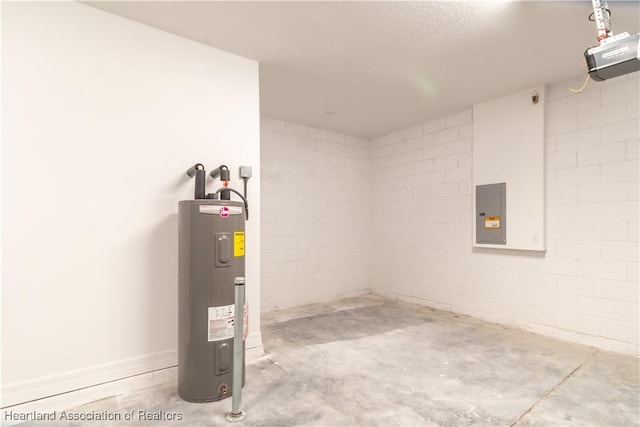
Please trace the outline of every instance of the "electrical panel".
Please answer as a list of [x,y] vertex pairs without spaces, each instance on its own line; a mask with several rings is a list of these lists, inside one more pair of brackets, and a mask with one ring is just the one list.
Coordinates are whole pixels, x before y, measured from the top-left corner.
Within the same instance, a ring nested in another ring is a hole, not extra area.
[[476,186],[476,244],[487,244],[506,245],[506,229],[507,225],[506,208],[506,183],[495,183],[497,184],[480,185]]

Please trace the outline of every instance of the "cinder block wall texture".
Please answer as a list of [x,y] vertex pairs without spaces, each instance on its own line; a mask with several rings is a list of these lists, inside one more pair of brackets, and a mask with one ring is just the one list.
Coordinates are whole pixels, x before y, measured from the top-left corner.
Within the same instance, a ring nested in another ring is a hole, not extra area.
[[268,310],[321,301],[369,291],[370,236],[369,181],[369,142],[366,140],[263,117],[261,123],[261,154],[262,176],[268,184],[262,186],[262,265],[262,309]]
[[[264,118],[262,133],[263,196],[263,306],[265,310],[320,300],[362,289],[385,295],[617,351],[638,354],[639,326],[638,230],[639,208],[638,169],[640,81],[637,73],[601,83],[592,82],[580,95],[567,90],[582,83],[578,79],[547,86],[546,112],[547,249],[545,253],[472,248],[472,109],[367,141]],[[338,202],[348,215],[327,215]],[[300,210],[280,213],[281,201]],[[331,166],[338,164],[343,173],[331,173]]]

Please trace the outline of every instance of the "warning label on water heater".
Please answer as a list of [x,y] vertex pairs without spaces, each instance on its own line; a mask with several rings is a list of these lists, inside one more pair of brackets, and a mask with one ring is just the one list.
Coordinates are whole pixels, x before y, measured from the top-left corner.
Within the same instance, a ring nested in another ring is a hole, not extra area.
[[234,257],[240,257],[245,255],[245,233],[240,231],[236,231],[235,233],[234,231]]
[[[234,337],[234,320],[235,304],[213,307],[208,307],[208,342],[225,340]],[[245,302],[243,313],[243,338],[246,339],[248,331],[248,304]]]
[[233,321],[234,317],[234,305],[232,305],[213,307],[208,307],[208,342],[224,340],[233,337],[234,323]]

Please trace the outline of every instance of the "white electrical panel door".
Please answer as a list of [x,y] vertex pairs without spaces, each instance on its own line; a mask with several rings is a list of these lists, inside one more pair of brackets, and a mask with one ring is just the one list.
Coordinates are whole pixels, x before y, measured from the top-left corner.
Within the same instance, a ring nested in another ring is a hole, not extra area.
[[[509,224],[504,242],[487,242],[477,236],[483,236],[485,223],[477,220],[477,208],[476,191],[474,191],[474,236],[473,245],[477,247],[498,247],[504,249],[513,249],[542,251],[546,249],[545,228],[545,147],[544,130],[545,88],[541,85],[506,96],[475,105],[473,109],[473,188],[502,183],[506,183],[506,214]],[[479,229],[481,223],[483,228]]]

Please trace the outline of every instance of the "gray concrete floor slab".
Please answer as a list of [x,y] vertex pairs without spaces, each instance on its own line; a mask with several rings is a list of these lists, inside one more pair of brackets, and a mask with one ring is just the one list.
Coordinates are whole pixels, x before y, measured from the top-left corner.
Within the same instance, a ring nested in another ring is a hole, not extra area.
[[[640,426],[640,407],[639,362],[637,357],[611,353],[449,313],[369,295],[269,313],[263,317],[263,338],[267,356],[248,365],[242,406],[247,415],[237,426],[540,426]],[[59,420],[38,425],[93,426],[167,425],[212,426],[230,425],[223,416],[231,408],[231,399],[207,404],[188,403],[178,398],[176,382],[130,394],[116,396],[71,409],[67,413],[120,415],[120,420],[64,422]],[[124,419],[124,414],[134,414],[131,420]]]

